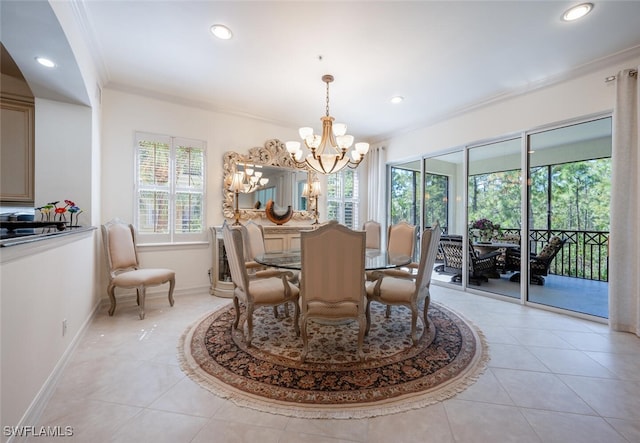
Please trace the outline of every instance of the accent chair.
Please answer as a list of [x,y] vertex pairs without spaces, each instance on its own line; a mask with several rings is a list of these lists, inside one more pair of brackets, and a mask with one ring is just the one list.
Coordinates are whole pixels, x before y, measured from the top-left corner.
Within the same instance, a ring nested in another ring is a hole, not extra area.
[[141,320],[145,317],[146,288],[169,283],[168,297],[170,306],[174,305],[173,293],[175,285],[175,273],[172,269],[160,268],[142,268],[139,262],[135,242],[135,230],[133,226],[116,218],[101,226],[102,236],[109,276],[107,291],[111,305],[108,312],[110,317],[114,314],[116,306],[115,288],[136,288],[136,300],[139,307],[139,316]]

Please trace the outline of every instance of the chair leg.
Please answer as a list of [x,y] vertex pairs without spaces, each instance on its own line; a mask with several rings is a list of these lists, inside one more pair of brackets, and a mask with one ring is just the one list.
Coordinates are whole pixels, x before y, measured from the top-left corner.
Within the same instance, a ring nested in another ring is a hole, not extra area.
[[169,285],[169,290],[168,297],[170,305],[172,308],[174,305],[174,299],[173,294],[175,286],[175,278],[173,278],[169,281],[170,287]]
[[387,305],[386,308],[385,316],[386,318],[390,318],[391,312],[391,305]]
[[247,307],[246,311],[247,331],[247,339],[246,337],[247,346],[250,347],[251,345],[253,330],[253,312],[254,308],[252,304],[248,304]]
[[370,314],[370,306],[371,302],[368,298],[365,309],[366,321],[365,335],[368,335],[370,330],[371,319]]
[[363,344],[366,326],[366,319],[359,316],[358,321],[359,329],[358,333],[358,337],[357,352],[359,361],[363,361],[364,359]]
[[239,323],[240,317],[240,309],[238,297],[235,294],[233,297],[233,301],[235,312],[235,319],[233,325],[233,329],[237,329]]
[[307,320],[304,315],[301,322],[301,333],[303,341],[303,348],[301,356],[301,362],[305,362],[308,351],[308,347],[307,326]]
[[146,289],[144,285],[141,286],[137,288],[137,289],[139,301],[139,316],[141,320],[144,319],[145,315],[145,307]]
[[295,309],[294,318],[294,329],[296,333],[296,336],[300,337],[300,328],[299,323],[300,311],[300,307],[298,301],[294,302],[294,311]]
[[425,331],[429,329],[430,327],[429,321],[428,318],[428,310],[430,303],[430,295],[427,295],[424,301],[423,316],[423,320]]
[[110,285],[107,290],[110,301],[110,308],[108,312],[109,316],[113,316],[114,312],[115,312],[116,304],[115,293],[114,295],[115,287],[111,285]]
[[417,302],[414,301],[411,305],[410,307],[411,313],[411,334],[412,342],[414,346],[416,345],[418,341],[417,336],[417,325],[418,309]]

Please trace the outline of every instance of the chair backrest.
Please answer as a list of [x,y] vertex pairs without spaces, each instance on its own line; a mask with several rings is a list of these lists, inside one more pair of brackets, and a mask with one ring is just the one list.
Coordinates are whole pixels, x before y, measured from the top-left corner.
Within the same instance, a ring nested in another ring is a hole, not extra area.
[[227,261],[229,265],[232,280],[237,288],[246,293],[248,286],[248,277],[245,265],[243,238],[242,230],[231,226],[225,221],[222,226],[223,240],[227,256]]
[[364,223],[363,228],[366,234],[366,248],[377,249],[381,249],[381,224],[373,220],[370,220]]
[[567,239],[562,239],[557,236],[553,236],[540,252],[535,256],[535,260],[542,262],[548,265],[550,264],[557,254],[562,248]]
[[137,269],[139,265],[135,243],[135,239],[134,228],[131,224],[127,224],[118,219],[114,219],[109,222],[101,226],[103,240],[110,276],[113,277],[120,272],[132,269]]
[[263,226],[252,221],[248,221],[244,226],[247,236],[245,240],[245,259],[251,261],[257,256],[265,253],[264,232]]
[[444,270],[448,272],[452,272],[456,270],[462,270],[463,251],[462,244],[462,236],[454,235],[448,235],[440,237],[440,248],[443,252]]
[[439,225],[437,224],[430,229],[425,229],[422,234],[421,241],[421,255],[418,269],[418,273],[416,277],[416,294],[426,290],[430,286],[431,278],[439,246],[441,235],[441,231]]
[[[332,316],[331,306],[337,307],[340,302],[356,304],[359,312],[364,312],[365,288],[365,246],[366,236],[364,231],[355,231],[337,223],[332,223],[321,226],[313,231],[301,231],[301,262],[302,266],[301,285],[302,311],[306,312],[308,303],[324,304],[328,305],[326,318]],[[345,309],[334,309],[339,315]]]
[[402,221],[394,225],[389,226],[388,230],[387,245],[387,251],[392,254],[405,255],[412,257],[414,256],[415,248],[417,227],[406,222]]

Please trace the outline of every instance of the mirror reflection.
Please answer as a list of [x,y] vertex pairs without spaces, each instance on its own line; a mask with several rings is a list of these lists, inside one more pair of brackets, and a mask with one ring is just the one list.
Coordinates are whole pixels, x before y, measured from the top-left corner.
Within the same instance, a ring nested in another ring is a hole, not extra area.
[[287,168],[249,164],[237,165],[237,172],[243,176],[243,189],[239,195],[239,208],[246,209],[264,210],[264,206],[268,200],[273,200],[277,206],[284,208],[291,206],[295,210],[306,210],[306,199],[302,198],[303,187],[307,182],[307,171],[295,171]]
[[275,210],[286,210],[291,206],[294,220],[306,220],[313,219],[313,213],[309,207],[308,199],[303,195],[305,185],[313,181],[316,177],[315,173],[293,163],[284,145],[280,140],[274,139],[265,142],[264,146],[251,148],[247,155],[231,151],[224,153],[223,206],[224,217],[235,218],[235,196],[237,192],[239,215],[240,219],[266,218],[265,208],[268,201],[273,199]]

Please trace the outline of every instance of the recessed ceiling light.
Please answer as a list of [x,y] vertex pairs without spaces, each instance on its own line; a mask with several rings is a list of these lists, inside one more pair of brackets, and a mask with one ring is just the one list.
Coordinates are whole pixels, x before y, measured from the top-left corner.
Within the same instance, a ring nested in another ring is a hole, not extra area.
[[213,35],[220,39],[226,40],[231,39],[233,34],[229,28],[223,25],[219,24],[214,24],[216,25],[212,25],[210,29]]
[[43,57],[36,57],[35,60],[40,64],[43,66],[50,68],[52,68],[56,66],[56,64],[51,60],[47,58]]
[[583,17],[589,13],[593,8],[593,3],[584,3],[572,7],[565,12],[561,18],[565,21],[573,21]]
[[390,101],[391,103],[396,104],[402,102],[404,99],[404,97],[400,96],[395,96],[390,99]]

